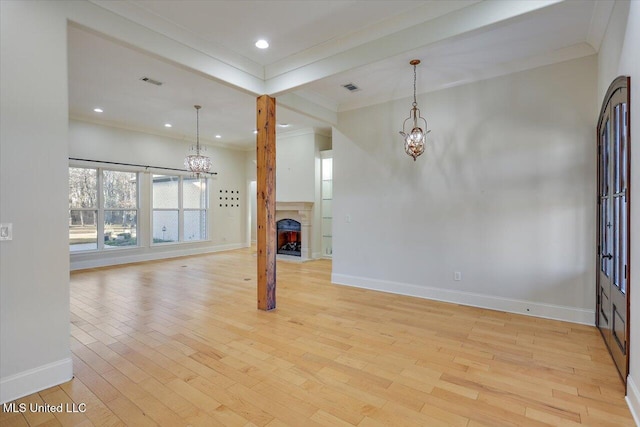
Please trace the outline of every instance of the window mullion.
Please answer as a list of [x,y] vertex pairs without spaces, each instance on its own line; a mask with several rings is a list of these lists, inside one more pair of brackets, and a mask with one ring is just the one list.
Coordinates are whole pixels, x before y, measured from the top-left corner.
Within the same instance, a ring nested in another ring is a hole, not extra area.
[[105,217],[104,212],[103,180],[103,169],[99,167],[96,171],[97,195],[98,206],[97,207],[97,250],[104,250],[104,221]]
[[153,186],[154,184],[153,173],[149,172],[144,172],[147,176],[148,183],[149,201],[149,208],[147,218],[149,226],[148,229],[147,243],[149,247],[152,247],[154,243],[153,231],[154,223],[153,219],[154,211],[154,195]]
[[178,241],[183,243],[184,239],[184,220],[183,197],[183,189],[184,177],[179,175],[178,196],[178,208],[179,212],[178,217],[178,226],[179,228],[178,233],[179,237]]

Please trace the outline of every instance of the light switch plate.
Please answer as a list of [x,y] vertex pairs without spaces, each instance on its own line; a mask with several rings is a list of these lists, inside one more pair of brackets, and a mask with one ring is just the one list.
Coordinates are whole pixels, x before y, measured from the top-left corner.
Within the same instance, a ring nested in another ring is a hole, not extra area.
[[0,224],[0,241],[8,240],[12,240],[12,223],[4,223]]

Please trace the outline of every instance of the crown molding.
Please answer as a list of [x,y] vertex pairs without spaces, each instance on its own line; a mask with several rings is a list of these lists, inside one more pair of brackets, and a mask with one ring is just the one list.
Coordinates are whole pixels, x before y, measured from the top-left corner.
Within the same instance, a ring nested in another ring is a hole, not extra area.
[[599,51],[602,42],[615,4],[615,0],[601,0],[593,2],[593,10],[586,41],[594,48],[596,52]]
[[[242,69],[248,67],[248,64],[237,65],[239,61],[229,59],[229,55],[222,52],[223,60],[186,43],[185,36],[180,36],[184,41],[174,39],[175,34],[167,35],[146,27],[142,24],[118,13],[129,7],[123,2],[116,2],[97,0],[59,3],[64,9],[68,20],[90,31],[94,31],[126,45],[139,49],[202,73],[253,95],[260,95],[266,93],[264,79],[253,74],[261,74],[259,70],[248,72]],[[214,48],[208,47],[206,51],[217,52]],[[225,62],[225,59],[231,62],[236,65]],[[201,47],[201,42],[195,44]]]

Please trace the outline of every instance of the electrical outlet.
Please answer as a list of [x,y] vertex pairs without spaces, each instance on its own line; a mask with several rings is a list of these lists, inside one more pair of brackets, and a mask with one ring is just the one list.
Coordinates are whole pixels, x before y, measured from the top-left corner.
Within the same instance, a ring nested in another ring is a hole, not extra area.
[[12,223],[2,223],[4,224],[0,224],[0,240],[4,241],[5,240],[12,240]]
[[454,281],[461,281],[462,279],[462,273],[458,271],[456,271],[453,273],[453,277]]

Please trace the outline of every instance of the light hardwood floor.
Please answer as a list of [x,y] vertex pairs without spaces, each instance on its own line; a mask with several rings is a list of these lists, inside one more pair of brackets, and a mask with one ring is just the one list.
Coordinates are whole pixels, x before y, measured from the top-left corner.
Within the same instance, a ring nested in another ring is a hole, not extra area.
[[75,376],[72,381],[21,399],[17,403],[85,403],[87,412],[75,414],[27,413],[0,413],[1,426],[155,426],[383,426],[630,426],[635,425],[624,400],[623,387],[596,328],[346,287],[330,285],[331,261],[323,260],[299,264],[278,262],[278,309],[269,313],[256,310],[256,260],[251,248],[208,255],[71,273],[71,345]]

